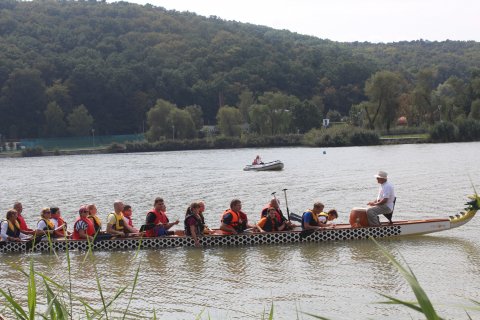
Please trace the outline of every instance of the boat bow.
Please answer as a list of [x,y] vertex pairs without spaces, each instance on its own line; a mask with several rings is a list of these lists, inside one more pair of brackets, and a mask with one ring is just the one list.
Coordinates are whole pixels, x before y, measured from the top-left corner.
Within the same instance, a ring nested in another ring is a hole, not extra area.
[[466,203],[467,207],[466,206],[465,211],[455,215],[449,217],[450,221],[450,226],[451,228],[455,228],[463,225],[470,221],[476,214],[477,212],[480,208],[480,197],[478,194],[474,194],[476,195],[469,196],[470,201]]

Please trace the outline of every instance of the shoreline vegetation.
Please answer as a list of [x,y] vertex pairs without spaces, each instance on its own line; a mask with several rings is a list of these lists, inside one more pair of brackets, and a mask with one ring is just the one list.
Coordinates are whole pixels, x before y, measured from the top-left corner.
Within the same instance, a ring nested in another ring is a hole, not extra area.
[[191,150],[227,149],[246,148],[283,147],[317,147],[321,148],[334,147],[403,144],[434,143],[480,141],[480,121],[468,119],[462,122],[455,124],[451,122],[439,122],[429,129],[423,128],[396,128],[387,132],[374,131],[353,126],[347,124],[318,129],[313,129],[304,134],[263,135],[243,133],[238,137],[228,137],[220,135],[194,139],[163,139],[151,142],[147,140],[116,142],[88,147],[80,147],[44,148],[40,145],[14,151],[0,152],[0,158],[71,155],[150,152]]

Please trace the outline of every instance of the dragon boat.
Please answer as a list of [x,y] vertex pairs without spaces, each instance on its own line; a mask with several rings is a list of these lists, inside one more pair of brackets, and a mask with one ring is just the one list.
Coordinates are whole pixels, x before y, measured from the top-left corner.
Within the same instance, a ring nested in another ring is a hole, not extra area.
[[[395,237],[433,233],[460,227],[473,219],[480,207],[480,198],[477,194],[470,197],[464,212],[444,218],[396,221],[383,223],[377,227],[366,227],[347,224],[340,224],[318,230],[300,230],[259,233],[228,234],[220,230],[214,230],[213,233],[199,238],[202,247],[227,246],[238,246],[271,244],[316,242],[366,239],[370,237],[377,238]],[[195,243],[191,237],[180,235],[151,238],[124,238],[92,241],[82,240],[59,239],[51,241],[27,242],[0,242],[0,252],[29,252],[73,249],[87,250],[130,250],[152,248],[193,247]]]

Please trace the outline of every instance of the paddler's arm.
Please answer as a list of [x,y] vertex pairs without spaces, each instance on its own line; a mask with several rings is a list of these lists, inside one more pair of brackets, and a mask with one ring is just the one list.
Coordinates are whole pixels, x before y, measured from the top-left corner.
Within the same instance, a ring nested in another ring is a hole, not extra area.
[[114,229],[113,228],[113,224],[107,224],[106,231],[108,233],[113,235],[122,237],[126,235],[125,234],[123,231],[118,231]]
[[220,230],[235,234],[237,234],[237,231],[231,226],[224,223],[221,223],[220,228]]

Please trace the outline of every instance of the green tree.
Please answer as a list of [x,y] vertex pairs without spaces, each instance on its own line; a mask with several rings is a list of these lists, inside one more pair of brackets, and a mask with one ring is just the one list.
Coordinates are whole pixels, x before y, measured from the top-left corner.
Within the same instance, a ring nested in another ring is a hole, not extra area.
[[46,97],[45,92],[46,88],[39,71],[31,69],[24,69],[12,72],[9,76],[1,92],[2,98],[2,103],[4,111],[2,117],[6,123],[10,126],[12,132],[10,132],[11,138],[22,137],[37,137],[44,123],[38,120],[43,118],[43,113],[46,107]]
[[258,133],[262,135],[269,133],[271,128],[270,121],[271,120],[269,115],[270,111],[267,105],[254,104],[250,107],[249,114],[249,118],[251,119],[250,126],[250,131]]
[[305,101],[301,103],[294,106],[293,111],[293,123],[295,127],[301,133],[305,133],[314,128],[320,128],[322,125],[323,116],[322,115],[323,107],[316,104],[311,101]]
[[193,121],[195,130],[198,131],[202,129],[204,124],[203,117],[203,112],[201,107],[197,105],[193,105],[185,107],[185,111],[187,111],[190,115]]
[[437,110],[437,106],[435,104],[433,100],[432,93],[435,87],[435,81],[437,77],[437,70],[432,68],[427,68],[419,71],[416,77],[416,84],[414,89],[412,92],[412,102],[415,107],[415,113],[409,119],[416,122],[418,118],[421,122],[425,121],[430,124],[433,124],[434,120],[434,114]]
[[471,105],[470,110],[469,118],[477,120],[480,120],[480,99],[477,99],[473,101]]
[[84,105],[80,105],[72,110],[72,111],[67,117],[68,126],[68,130],[72,135],[77,136],[88,136],[93,128],[94,119],[89,113],[87,109]]
[[434,103],[438,106],[438,110],[440,113],[440,120],[454,121],[458,118],[463,118],[467,116],[466,110],[470,108],[469,104],[467,108],[466,86],[463,80],[456,77],[451,77],[438,86],[432,93]]
[[47,106],[47,108],[44,113],[45,119],[45,127],[44,132],[47,137],[62,137],[66,135],[67,131],[67,126],[64,119],[64,113],[56,102],[50,102]]
[[171,124],[172,130],[172,138],[185,139],[190,139],[195,137],[196,133],[194,122],[192,119],[191,115],[188,111],[179,109],[180,108],[173,108],[170,112],[167,118],[167,123]]
[[49,102],[54,102],[62,109],[64,113],[70,113],[73,109],[73,104],[72,99],[70,95],[70,90],[67,85],[64,84],[59,81],[55,81],[52,85],[46,89],[46,95]]
[[404,87],[404,80],[400,74],[389,71],[379,71],[373,75],[366,81],[365,88],[365,92],[369,98],[370,101],[374,107],[372,108],[365,108],[370,130],[371,129],[375,129],[376,118],[380,116],[384,126],[389,132],[391,124],[394,122],[399,104],[399,98],[403,91]]
[[168,117],[171,111],[177,108],[175,105],[165,100],[159,99],[156,103],[147,113],[147,123],[149,128],[146,134],[147,139],[150,141],[157,141],[170,135],[171,129],[171,124],[168,123]]
[[270,126],[268,134],[273,134],[271,135],[286,133],[291,132],[292,112],[296,105],[301,104],[298,98],[294,96],[281,93],[277,92],[265,92],[264,94],[258,97],[260,104],[266,105],[269,110],[269,120],[268,125]]
[[223,106],[218,110],[217,117],[217,121],[219,129],[222,134],[226,136],[232,137],[236,137],[240,136],[241,132],[242,117],[240,112],[237,108],[229,106]]
[[244,122],[249,123],[250,123],[249,112],[250,108],[255,104],[255,98],[253,94],[250,90],[245,90],[240,93],[239,98],[238,108],[240,111],[242,115],[243,119]]

